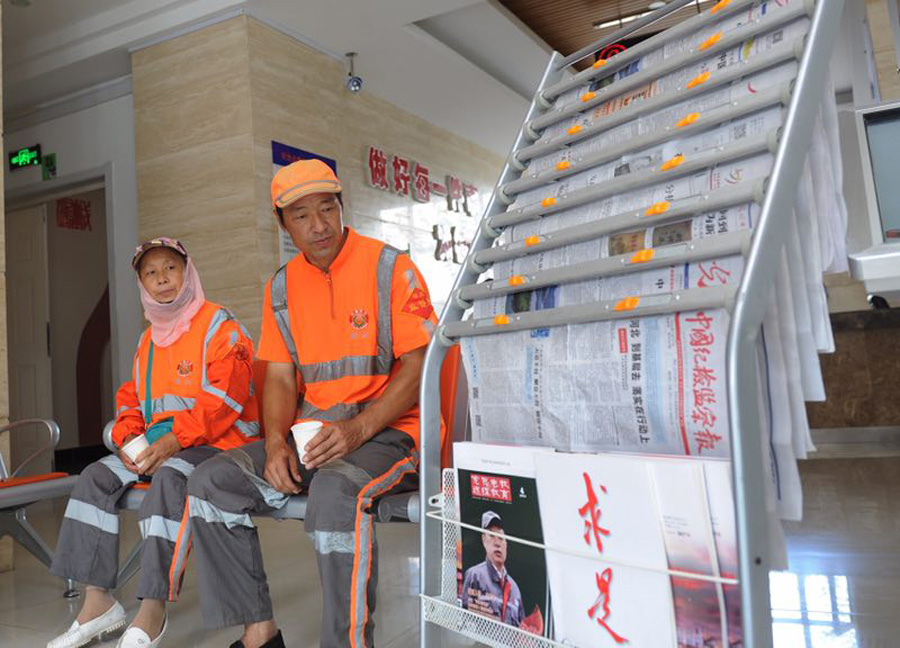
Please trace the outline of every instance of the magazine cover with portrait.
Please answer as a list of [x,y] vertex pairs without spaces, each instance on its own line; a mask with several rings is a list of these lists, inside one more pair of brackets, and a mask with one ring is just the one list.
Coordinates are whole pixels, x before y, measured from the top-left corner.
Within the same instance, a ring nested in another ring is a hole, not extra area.
[[458,498],[461,521],[479,530],[463,528],[458,580],[460,605],[466,609],[540,636],[549,636],[549,595],[544,550],[508,540],[507,535],[543,544],[543,538],[534,468],[535,454],[547,452],[545,448],[514,447],[458,442],[454,447],[454,459],[457,470]]

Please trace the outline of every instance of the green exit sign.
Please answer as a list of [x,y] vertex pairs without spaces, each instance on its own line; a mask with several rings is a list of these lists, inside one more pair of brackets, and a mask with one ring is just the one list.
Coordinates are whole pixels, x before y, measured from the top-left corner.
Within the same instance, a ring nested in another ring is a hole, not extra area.
[[13,171],[25,167],[41,165],[41,148],[38,143],[37,145],[26,147],[9,153],[9,162],[10,170]]

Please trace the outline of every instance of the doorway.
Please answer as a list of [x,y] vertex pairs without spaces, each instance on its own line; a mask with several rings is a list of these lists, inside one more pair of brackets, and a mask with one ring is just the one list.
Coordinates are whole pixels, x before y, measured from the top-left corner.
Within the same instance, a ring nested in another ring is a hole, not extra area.
[[[28,418],[53,418],[49,315],[49,297],[46,204],[31,207],[6,213],[6,260],[10,421],[16,421]],[[39,448],[47,432],[35,425],[13,431],[10,441],[12,466],[16,467],[26,457]],[[50,470],[49,455],[44,455],[33,470],[37,472]]]
[[[57,455],[62,460],[59,469],[69,469],[102,452],[102,427],[114,414],[110,343],[110,320],[106,206],[104,188],[94,188],[69,195],[57,196],[43,202],[7,213],[7,238],[10,387],[10,413],[12,421],[31,416],[53,418],[60,426],[61,434]],[[36,429],[13,440],[13,462],[44,441],[46,433]],[[50,469],[49,459],[41,469]]]

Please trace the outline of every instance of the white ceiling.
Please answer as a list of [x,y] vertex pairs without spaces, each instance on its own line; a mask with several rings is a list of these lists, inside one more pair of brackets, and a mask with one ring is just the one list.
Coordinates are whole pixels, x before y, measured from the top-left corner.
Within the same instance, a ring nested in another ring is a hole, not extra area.
[[365,90],[425,119],[505,156],[526,112],[529,96],[538,82],[549,55],[549,49],[493,0],[31,0],[31,7],[14,6],[3,0],[3,66],[4,110],[8,119],[24,114],[64,96],[131,73],[129,50],[242,11],[274,25],[339,58],[347,51],[358,51],[356,71],[365,80]]

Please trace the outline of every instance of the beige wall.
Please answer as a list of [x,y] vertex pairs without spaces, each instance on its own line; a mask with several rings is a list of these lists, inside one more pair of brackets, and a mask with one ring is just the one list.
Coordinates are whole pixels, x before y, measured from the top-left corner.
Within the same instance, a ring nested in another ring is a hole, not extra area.
[[[7,330],[6,303],[6,269],[5,246],[5,223],[4,204],[0,200],[0,426],[8,424],[9,420]],[[13,567],[12,554],[12,541],[10,537],[0,538],[0,572],[9,570]],[[9,433],[0,434],[0,452],[8,467],[10,459]],[[0,148],[2,148],[2,109],[0,109]],[[0,174],[0,196],[4,191],[2,174]],[[2,83],[0,83],[0,106],[2,106]]]
[[440,176],[449,172],[477,186],[484,197],[490,192],[504,162],[500,157],[369,94],[352,95],[344,89],[345,70],[340,63],[255,20],[242,16],[134,53],[133,70],[140,235],[168,234],[181,237],[197,262],[208,297],[230,307],[257,338],[259,327],[263,285],[279,264],[277,226],[269,203],[269,186],[273,171],[271,144],[273,140],[335,159],[345,190],[345,221],[355,227],[391,209],[392,217],[413,225],[417,218],[412,200],[369,187],[365,181],[365,153],[369,144],[428,164]]
[[[888,11],[887,0],[866,0],[866,13],[872,41],[878,82],[882,100],[896,99],[900,97],[900,76],[897,72],[897,61]],[[847,273],[825,275],[825,283],[828,293],[828,304],[830,313],[840,313],[869,310],[867,292],[863,283],[855,280]]]
[[852,278],[848,272],[827,274],[823,278],[826,289],[829,313],[841,313],[857,311],[867,311],[871,308],[868,303],[868,294],[864,284]]
[[866,0],[866,12],[872,41],[879,87],[882,100],[895,99],[900,98],[900,76],[897,72],[897,58],[894,46],[887,2],[897,0]]
[[138,189],[138,227],[141,240],[163,234],[181,239],[197,264],[208,298],[229,305],[241,319],[256,311],[257,265],[253,211],[253,164],[246,18],[236,18],[134,53],[132,60],[135,120],[135,148]]

